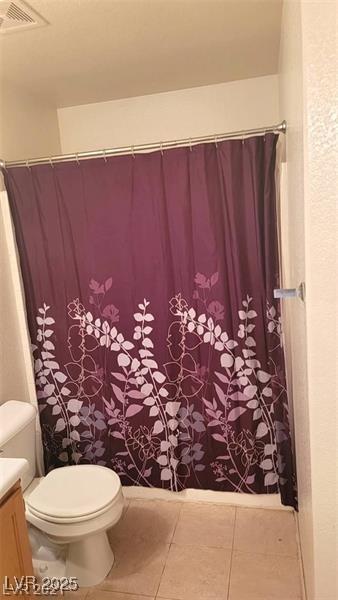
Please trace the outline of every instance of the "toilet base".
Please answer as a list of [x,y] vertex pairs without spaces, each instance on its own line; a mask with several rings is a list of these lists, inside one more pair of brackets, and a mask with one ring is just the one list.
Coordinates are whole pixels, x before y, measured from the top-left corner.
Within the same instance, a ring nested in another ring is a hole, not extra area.
[[114,560],[114,555],[108,540],[107,533],[105,531],[88,536],[78,541],[69,544],[68,549],[66,563],[66,577],[76,577],[79,587],[89,587],[97,585],[103,581],[113,566]]

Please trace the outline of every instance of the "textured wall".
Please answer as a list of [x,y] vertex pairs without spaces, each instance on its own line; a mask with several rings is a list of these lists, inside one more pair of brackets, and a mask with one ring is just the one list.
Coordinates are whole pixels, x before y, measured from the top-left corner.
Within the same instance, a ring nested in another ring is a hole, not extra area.
[[308,600],[336,600],[338,596],[335,579],[338,566],[335,532],[338,510],[335,489],[337,477],[337,445],[335,413],[337,402],[336,378],[337,358],[335,331],[337,304],[335,293],[335,279],[337,271],[336,241],[338,236],[336,216],[336,190],[335,149],[337,130],[334,131],[335,113],[335,74],[337,70],[335,1],[317,2],[302,0],[286,0],[284,4],[281,46],[280,102],[281,114],[288,122],[286,155],[288,178],[288,199],[284,217],[284,234],[288,240],[288,260],[285,285],[293,287],[305,279],[307,289],[305,306],[298,301],[288,304],[289,328],[289,350],[291,354],[293,398],[299,493],[299,525]]
[[[287,119],[288,127],[286,140],[287,188],[286,197],[282,199],[283,240],[287,250],[286,262],[284,272],[284,287],[296,287],[301,281],[305,281],[304,173],[303,120],[303,65],[302,46],[301,1],[285,1],[283,8],[280,63],[280,104],[281,118]],[[310,419],[308,398],[307,365],[306,305],[299,300],[284,302],[288,322],[287,341],[288,366],[291,372],[297,472],[299,500],[299,524],[306,583],[309,590],[313,588],[313,517],[311,479]]]
[[337,297],[336,280],[338,271],[337,260],[337,241],[338,237],[337,214],[337,94],[336,79],[338,70],[337,51],[337,3],[333,0],[324,2],[303,2],[302,11],[303,40],[304,128],[304,181],[305,203],[305,251],[307,294],[308,381],[310,424],[314,553],[314,600],[336,600],[338,596],[337,582],[338,560],[336,541],[338,510],[336,487],[338,476],[337,449],[337,423],[335,419],[337,403]]

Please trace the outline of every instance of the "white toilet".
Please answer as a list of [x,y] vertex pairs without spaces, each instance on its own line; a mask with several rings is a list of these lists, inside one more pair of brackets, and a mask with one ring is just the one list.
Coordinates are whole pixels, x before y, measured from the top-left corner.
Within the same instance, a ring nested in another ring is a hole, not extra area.
[[114,557],[107,536],[107,530],[117,523],[123,512],[123,498],[121,482],[117,474],[108,468],[95,465],[83,465],[69,466],[55,469],[42,478],[35,478],[35,426],[36,412],[33,406],[25,402],[11,401],[0,406],[0,441],[1,457],[19,457],[28,459],[29,469],[21,482],[24,493],[27,521],[46,534],[53,542],[63,545],[67,544],[66,577],[76,577],[80,586],[89,586],[96,585],[104,579],[113,565]]

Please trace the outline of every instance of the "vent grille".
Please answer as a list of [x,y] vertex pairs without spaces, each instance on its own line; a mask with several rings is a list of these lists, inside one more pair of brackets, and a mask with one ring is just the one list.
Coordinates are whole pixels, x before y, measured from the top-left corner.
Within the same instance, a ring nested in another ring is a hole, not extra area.
[[35,22],[33,18],[28,14],[22,10],[19,6],[13,3],[11,3],[8,9],[7,14],[7,18],[16,20],[20,21],[31,22]]
[[31,7],[21,0],[15,0],[15,2],[4,0],[0,0],[0,34],[5,34],[40,27],[47,24],[45,20],[32,9]]

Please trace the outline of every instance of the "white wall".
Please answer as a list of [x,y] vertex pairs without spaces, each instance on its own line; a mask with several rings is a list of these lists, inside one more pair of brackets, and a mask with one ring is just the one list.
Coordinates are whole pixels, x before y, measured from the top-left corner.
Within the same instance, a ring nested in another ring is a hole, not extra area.
[[6,191],[0,191],[0,404],[10,400],[30,401],[35,405],[35,388],[29,344],[30,344],[26,318],[21,280],[18,267],[18,261]]
[[[0,173],[0,403],[13,399],[35,402],[35,392],[31,364],[28,333],[25,318],[25,311],[13,231],[11,224],[7,195],[3,190],[3,181]],[[8,160],[23,159],[41,155],[59,153],[61,149],[59,135],[56,109],[41,100],[31,96],[21,89],[15,88],[1,80],[0,89],[0,159]]]
[[338,596],[336,576],[338,566],[335,530],[338,511],[335,493],[337,466],[335,459],[337,451],[335,414],[337,406],[335,321],[337,310],[335,291],[335,279],[337,271],[335,244],[338,232],[335,216],[335,191],[334,138],[333,127],[335,70],[338,66],[335,54],[335,2],[312,2],[304,0],[286,0],[284,4],[281,49],[280,100],[281,114],[288,122],[286,155],[288,174],[287,228],[289,264],[287,264],[285,286],[294,287],[301,281],[306,281],[306,303],[294,302],[289,306],[291,341],[293,397],[299,494],[299,526],[308,600],[336,600]]
[[[305,268],[304,194],[303,137],[303,74],[301,24],[301,9],[300,2],[284,2],[281,43],[280,86],[280,113],[287,121],[286,150],[287,172],[287,207],[282,205],[284,240],[287,244],[288,263],[285,265],[283,286],[288,287],[295,287],[306,278]],[[291,370],[294,421],[299,503],[299,525],[305,574],[308,588],[313,589],[313,530],[309,417],[307,368],[306,307],[300,300],[286,302],[285,308],[289,319],[288,338],[289,366]]]
[[304,85],[304,181],[305,203],[305,251],[307,294],[308,378],[308,388],[310,419],[313,525],[315,562],[314,567],[314,597],[319,600],[336,600],[338,596],[337,578],[338,574],[338,558],[335,533],[337,529],[338,507],[335,485],[338,479],[336,410],[338,397],[337,380],[337,305],[336,277],[338,272],[337,255],[338,224],[337,219],[337,135],[338,131],[337,112],[337,86],[336,81],[338,70],[337,49],[337,4],[335,0],[318,3],[303,0],[302,8]]
[[59,135],[56,108],[43,100],[25,92],[25,90],[14,87],[5,81],[1,81],[0,86],[0,158],[7,160],[24,159],[52,153],[56,154],[60,152],[60,139]]
[[278,101],[278,75],[263,77],[144,96],[58,109],[58,114],[62,153],[69,153],[165,140],[184,138],[276,124],[279,118]]

